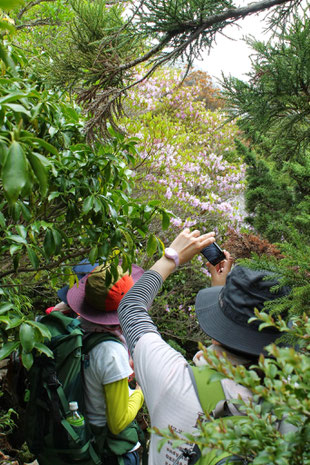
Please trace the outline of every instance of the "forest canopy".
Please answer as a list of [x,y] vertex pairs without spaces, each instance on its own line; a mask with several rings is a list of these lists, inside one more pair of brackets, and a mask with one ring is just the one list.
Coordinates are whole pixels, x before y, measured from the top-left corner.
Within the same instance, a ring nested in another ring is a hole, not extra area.
[[[309,10],[298,0],[267,0],[240,6],[231,1],[146,1],[132,3],[79,0],[0,0],[1,15],[0,140],[0,224],[1,250],[0,359],[5,361],[17,352],[26,370],[30,368],[37,353],[51,355],[46,344],[49,336],[35,318],[57,301],[56,291],[65,284],[72,286],[78,279],[72,268],[82,259],[109,264],[108,280],[114,276],[120,259],[126,271],[136,262],[146,268],[160,255],[176,233],[185,226],[216,231],[218,241],[233,254],[236,261],[252,268],[268,270],[292,291],[288,297],[274,303],[258,316],[264,326],[277,326],[288,340],[298,340],[298,350],[270,347],[270,359],[260,358],[259,367],[265,378],[265,390],[261,393],[258,380],[251,371],[239,371],[211,356],[210,363],[227,376],[241,380],[265,401],[259,409],[251,405],[247,412],[253,420],[252,427],[231,428],[227,437],[211,421],[197,438],[187,438],[221,450],[231,450],[257,464],[299,465],[309,459],[309,447],[303,438],[309,438],[309,307],[310,303],[309,226],[309,97],[310,93]],[[198,328],[194,313],[194,292],[211,282],[205,262],[199,257],[190,265],[184,266],[167,281],[150,314],[166,340],[189,359],[203,337]],[[264,11],[266,24],[273,31],[275,40],[265,44],[251,38],[252,68],[246,81],[224,76],[221,90],[215,87],[209,76],[193,69],[194,60],[214,45],[217,36],[244,17]],[[0,422],[0,443],[3,451],[22,450],[22,439],[17,439],[12,396],[1,383]],[[286,439],[277,432],[271,438],[267,435],[274,421],[288,414],[292,405],[298,434]],[[159,433],[168,439],[179,440],[168,432]]]

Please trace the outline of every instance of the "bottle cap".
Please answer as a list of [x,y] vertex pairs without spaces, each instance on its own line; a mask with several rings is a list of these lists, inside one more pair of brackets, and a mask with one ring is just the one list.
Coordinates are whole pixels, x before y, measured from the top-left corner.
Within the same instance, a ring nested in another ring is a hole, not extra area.
[[74,401],[70,401],[72,402],[69,402],[69,407],[70,411],[73,411],[78,410],[78,402]]

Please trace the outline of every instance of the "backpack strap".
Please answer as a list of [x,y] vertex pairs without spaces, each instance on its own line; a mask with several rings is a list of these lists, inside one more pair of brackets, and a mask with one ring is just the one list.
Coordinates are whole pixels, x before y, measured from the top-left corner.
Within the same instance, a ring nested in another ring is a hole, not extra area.
[[102,342],[107,341],[114,341],[119,343],[122,344],[122,343],[118,337],[110,333],[91,333],[89,334],[85,334],[83,338],[83,354],[85,355],[89,353],[95,346]]
[[225,396],[220,380],[211,381],[212,375],[216,374],[215,370],[214,370],[206,366],[200,367],[195,367],[188,365],[189,372],[196,394],[204,412],[210,414],[216,407],[219,402],[225,401]]
[[[195,367],[188,365],[189,372],[191,379],[194,388],[200,404],[202,407],[205,413],[209,414],[215,419],[225,417],[234,416],[234,415],[226,399],[220,380],[216,380],[212,381],[212,377],[216,372],[216,371],[206,366],[200,367]],[[247,461],[235,455],[231,455],[224,453],[218,462],[212,462],[213,465],[222,465],[234,462],[246,465]],[[199,464],[203,465],[204,461],[204,457],[201,457],[197,453],[197,457],[193,457],[193,461],[189,461],[188,463],[195,463],[200,458]],[[235,420],[239,417],[235,416]]]

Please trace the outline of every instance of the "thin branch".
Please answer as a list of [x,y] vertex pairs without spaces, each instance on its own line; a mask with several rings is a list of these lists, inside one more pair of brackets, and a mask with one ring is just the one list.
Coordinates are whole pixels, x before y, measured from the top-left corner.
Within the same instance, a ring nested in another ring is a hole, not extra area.
[[41,3],[46,2],[55,2],[55,0],[33,0],[24,6],[19,12],[17,16],[18,19],[22,19],[21,18],[25,12],[29,10],[33,7]]
[[[42,266],[36,269],[34,268],[20,268],[16,270],[12,269],[7,271],[0,274],[0,279],[1,279],[6,276],[14,274],[23,273],[27,273],[36,272],[44,270],[50,270],[54,268],[59,267],[64,261],[64,257],[61,257],[60,259],[55,262],[52,263],[44,266]],[[89,252],[90,248],[83,248],[85,249],[80,249],[79,252],[72,253],[66,256],[65,260],[69,259],[83,255]]]
[[48,20],[47,19],[45,20],[40,19],[33,22],[17,25],[16,28],[18,30],[26,28],[30,28],[38,26],[51,26],[60,25],[60,22],[51,22]]

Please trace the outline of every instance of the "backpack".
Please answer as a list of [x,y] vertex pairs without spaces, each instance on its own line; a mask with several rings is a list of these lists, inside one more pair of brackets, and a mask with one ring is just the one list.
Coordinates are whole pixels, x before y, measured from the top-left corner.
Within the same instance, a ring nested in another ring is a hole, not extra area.
[[[121,343],[119,339],[108,333],[95,333],[85,336],[78,319],[69,317],[60,312],[55,311],[41,318],[40,323],[45,325],[51,333],[51,340],[44,342],[54,354],[54,358],[47,357],[45,354],[35,355],[35,360],[27,376],[28,390],[28,396],[25,417],[25,431],[26,441],[30,451],[35,455],[40,465],[99,465],[103,462],[96,447],[95,435],[87,420],[85,413],[83,378],[83,366],[88,357],[89,351],[101,342],[109,340]],[[66,419],[70,414],[69,401],[77,401],[80,413],[84,416],[84,428],[78,434]],[[127,451],[132,447],[130,440]]]
[[[228,418],[232,421],[237,422],[246,415],[241,413],[236,414],[236,410],[235,405],[226,400],[225,395],[220,380],[209,382],[215,371],[207,366],[201,367],[192,366],[188,365],[188,367],[192,383],[199,401],[204,412],[209,413],[214,419],[223,418]],[[203,457],[198,446],[196,444],[191,450],[183,449],[181,454],[178,459],[184,458],[188,458],[188,465],[241,465],[249,465],[249,461],[239,456],[231,455],[225,452],[216,457],[216,451],[212,451]],[[290,432],[296,431],[296,427],[286,422],[285,418],[278,423],[277,429],[283,434]]]

